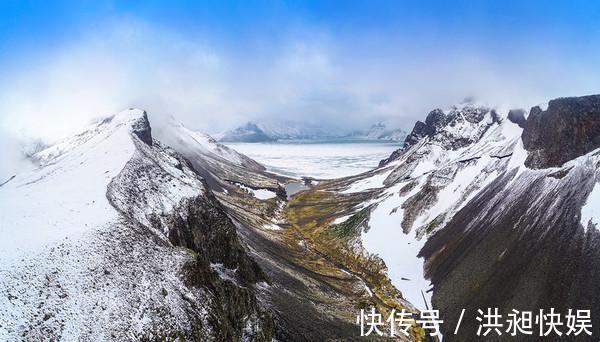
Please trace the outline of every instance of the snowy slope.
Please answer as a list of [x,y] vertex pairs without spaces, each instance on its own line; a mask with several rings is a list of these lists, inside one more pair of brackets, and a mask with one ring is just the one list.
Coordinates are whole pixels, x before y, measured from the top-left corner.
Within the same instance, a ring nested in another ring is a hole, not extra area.
[[70,138],[33,156],[40,162],[40,167],[30,172],[18,176],[0,189],[0,206],[3,210],[0,219],[0,233],[4,237],[0,242],[0,258],[3,264],[12,263],[42,247],[54,244],[67,238],[77,238],[87,231],[117,219],[117,213],[106,199],[106,188],[111,179],[118,174],[133,154],[135,150],[130,134],[131,127],[128,123],[141,115],[140,111],[128,111],[118,115],[110,122],[101,122],[87,130],[83,134]]
[[519,148],[521,128],[505,118],[500,119],[497,113],[486,107],[478,107],[469,104],[455,107],[445,112],[437,110],[427,118],[436,132],[423,136],[370,174],[368,178],[358,179],[347,187],[342,193],[353,193],[381,189],[373,203],[377,205],[372,209],[369,224],[369,230],[363,233],[361,238],[363,245],[368,252],[378,254],[386,263],[391,280],[409,301],[420,308],[424,308],[423,292],[430,306],[431,292],[426,292],[432,287],[424,277],[423,260],[417,257],[427,238],[446,222],[467,202],[508,167],[519,167],[524,161],[523,154],[512,153]]
[[[157,339],[167,336],[200,336],[209,340],[222,336],[232,339],[262,333],[262,314],[246,283],[238,288],[237,280],[221,279],[208,262],[247,269],[249,261],[238,244],[233,226],[198,176],[181,156],[152,138],[151,131],[145,112],[133,108],[93,125],[80,134],[69,138],[36,154],[39,167],[32,171],[18,175],[0,188],[0,278],[0,340],[117,340]],[[207,277],[191,286],[187,275],[191,267]],[[208,236],[190,241],[200,226]],[[226,297],[233,299],[237,307],[221,304]],[[221,248],[229,249],[229,256],[222,256]],[[207,288],[222,289],[212,293]],[[209,321],[213,316],[220,322]],[[269,328],[263,331],[269,337]],[[235,273],[241,278],[244,272]]]
[[[368,251],[379,255],[386,263],[391,280],[408,300],[420,308],[424,307],[421,291],[434,290],[424,296],[440,311],[449,327],[455,327],[463,307],[471,313],[482,307],[499,307],[505,314],[515,307],[532,308],[555,307],[566,308],[579,306],[593,309],[599,293],[600,265],[598,211],[598,181],[600,173],[600,145],[597,138],[600,131],[600,95],[575,98],[563,98],[550,101],[546,109],[533,107],[526,120],[483,106],[468,104],[432,111],[424,122],[418,122],[407,138],[404,147],[382,161],[378,169],[354,178],[352,183],[339,183],[345,193],[371,195],[363,207],[371,206],[369,228],[361,233],[362,246]],[[460,327],[464,334],[475,334],[478,326],[476,320],[468,320]]]
[[265,169],[262,165],[250,158],[218,142],[210,136],[206,134],[188,129],[172,117],[167,124],[158,131],[156,135],[159,140],[177,149],[193,150],[195,154],[200,155],[208,159],[224,162],[237,166],[251,169],[261,171]]

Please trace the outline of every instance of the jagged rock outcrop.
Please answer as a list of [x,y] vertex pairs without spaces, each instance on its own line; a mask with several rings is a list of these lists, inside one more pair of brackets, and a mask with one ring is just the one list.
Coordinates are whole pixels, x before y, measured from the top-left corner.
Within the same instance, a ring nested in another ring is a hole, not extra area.
[[141,117],[137,120],[133,121],[131,124],[131,132],[137,136],[141,141],[150,146],[152,145],[153,138],[152,137],[152,130],[147,116],[147,112],[143,110]]
[[411,147],[426,139],[428,143],[440,145],[447,149],[456,150],[465,147],[478,141],[492,125],[500,123],[500,119],[494,110],[484,106],[478,106],[468,103],[461,106],[454,106],[446,112],[440,109],[435,109],[427,115],[425,122],[417,121],[412,131],[406,138],[402,148],[393,152],[390,156],[379,163],[380,167],[390,162],[399,158],[403,153]]
[[[500,121],[494,111],[486,107],[467,105],[461,108],[454,107],[446,113],[440,109],[436,109],[430,112],[427,117],[424,124],[418,121],[410,135],[406,138],[405,147],[411,146],[424,137],[429,137],[434,141],[440,142],[444,143],[446,148],[457,149],[466,146],[478,140],[485,132],[489,126]],[[488,112],[492,114],[489,121],[483,123],[478,130],[477,125],[485,119]],[[464,125],[471,127],[474,132],[465,132]]]
[[[187,332],[179,332],[185,336],[205,339],[270,341],[273,335],[274,329],[271,315],[258,304],[255,288],[255,283],[269,281],[255,261],[249,257],[239,243],[235,226],[203,180],[198,177],[187,160],[173,150],[156,141],[150,144],[133,141],[138,149],[122,171],[109,183],[107,196],[112,204],[127,217],[166,236],[171,244],[190,249],[196,253],[195,260],[185,265],[186,284],[199,289],[207,289],[213,302],[204,305],[212,317],[208,321],[210,334],[205,336],[191,335]],[[132,126],[134,135],[152,139],[145,111],[143,117]],[[180,193],[188,193],[195,189],[199,194],[181,197]],[[194,321],[202,321],[203,317],[194,317]]]
[[558,167],[566,162],[600,147],[600,95],[593,95],[589,96],[562,98],[549,101],[547,110],[543,111],[540,107],[533,107],[528,117],[522,137],[524,147],[529,153],[526,163],[527,167],[537,168]]
[[[475,318],[478,309],[499,308],[502,315],[507,315],[512,309],[534,311],[553,308],[564,315],[570,308],[591,309],[595,336],[599,333],[597,313],[600,303],[600,253],[600,235],[595,222],[582,220],[582,207],[596,205],[590,197],[597,184],[600,165],[600,156],[597,152],[599,96],[551,100],[546,112],[535,106],[531,111],[522,134],[523,152],[516,146],[506,160],[499,160],[494,172],[475,194],[455,212],[446,212],[443,222],[428,239],[419,255],[426,259],[426,272],[434,285],[433,304],[443,315],[446,326],[455,327],[463,308],[467,311],[461,326],[461,336],[475,336],[479,325]],[[447,327],[446,340],[459,340]],[[504,337],[494,336],[491,340],[502,340]],[[477,144],[468,148],[478,150]]]

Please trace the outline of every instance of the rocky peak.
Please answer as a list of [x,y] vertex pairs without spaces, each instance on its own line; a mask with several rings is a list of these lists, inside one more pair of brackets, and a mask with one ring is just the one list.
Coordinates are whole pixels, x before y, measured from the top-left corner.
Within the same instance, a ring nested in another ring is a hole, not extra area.
[[600,95],[591,95],[591,96],[560,98],[550,101],[546,111],[537,106],[531,109],[522,134],[523,145],[529,153],[525,163],[527,167],[537,168],[557,167],[568,161],[583,155],[595,149],[600,147]]
[[406,148],[412,146],[423,138],[428,137],[449,149],[455,150],[477,141],[493,123],[499,123],[499,119],[495,111],[485,106],[478,106],[468,103],[462,106],[454,106],[449,110],[445,112],[440,109],[435,109],[428,114],[425,122],[417,121],[411,133],[407,136],[404,146]]
[[152,146],[152,138],[151,127],[147,116],[147,112],[143,111],[140,117],[132,122],[131,128],[131,132],[137,136],[141,141],[150,146]]
[[430,127],[434,130],[438,130],[445,126],[448,122],[450,117],[444,113],[441,109],[438,108],[431,111],[427,116],[425,122],[426,125]]
[[406,138],[404,143],[404,147],[406,148],[414,145],[424,137],[433,135],[434,129],[429,125],[421,121],[417,121],[412,131]]
[[393,152],[389,157],[380,161],[379,166],[382,166],[398,158],[407,150],[422,140],[426,138],[433,143],[447,150],[456,150],[470,145],[480,140],[490,127],[501,122],[495,110],[485,106],[474,104],[470,102],[465,102],[446,111],[438,108],[431,111],[426,117],[425,122],[419,121],[416,122],[412,131],[406,137],[402,148]]
[[225,142],[263,142],[272,141],[276,140],[269,136],[255,123],[251,122],[248,122],[244,125],[227,132],[221,137],[220,141]]

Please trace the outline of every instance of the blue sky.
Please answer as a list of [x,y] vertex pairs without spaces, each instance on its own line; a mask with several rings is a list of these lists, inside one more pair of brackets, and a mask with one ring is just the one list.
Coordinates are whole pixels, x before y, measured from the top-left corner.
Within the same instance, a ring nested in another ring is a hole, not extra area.
[[447,106],[469,96],[499,106],[528,107],[555,97],[599,93],[600,3],[593,1],[180,1],[9,1],[0,2],[0,124],[15,134],[55,139],[75,129],[91,118],[132,106],[138,106],[159,114],[171,114],[192,127],[211,132],[217,132],[248,120],[283,118],[296,121],[321,121],[324,125],[361,127],[380,120],[392,121],[407,128],[433,108]]

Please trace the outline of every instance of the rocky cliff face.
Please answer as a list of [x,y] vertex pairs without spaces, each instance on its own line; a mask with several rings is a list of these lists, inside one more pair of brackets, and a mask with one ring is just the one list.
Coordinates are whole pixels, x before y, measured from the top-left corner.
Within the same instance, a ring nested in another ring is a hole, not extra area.
[[[407,138],[405,142],[405,147],[412,146],[418,141],[425,137],[429,137],[433,141],[440,142],[446,147],[455,150],[473,143],[480,139],[481,137],[491,125],[498,122],[498,117],[494,110],[486,107],[478,106],[468,104],[462,107],[454,107],[446,112],[439,109],[435,109],[428,114],[424,124],[419,121],[415,124],[415,128]],[[487,112],[492,115],[486,116]]]
[[519,127],[524,128],[526,123],[526,119],[525,117],[526,111],[522,109],[513,109],[508,112],[508,120],[518,125]]
[[558,167],[566,162],[600,147],[600,94],[590,96],[554,99],[549,102],[547,110],[544,111],[538,107],[532,108],[525,124],[523,135],[523,143],[529,154],[526,163],[528,167],[537,168]]

